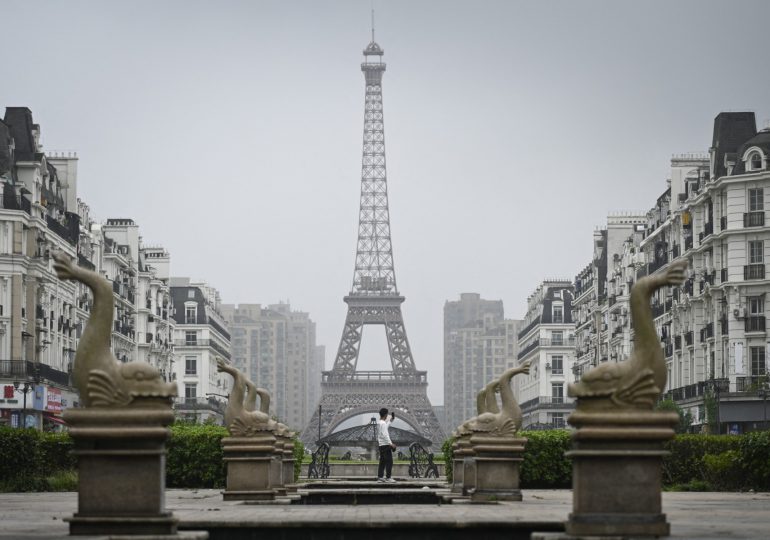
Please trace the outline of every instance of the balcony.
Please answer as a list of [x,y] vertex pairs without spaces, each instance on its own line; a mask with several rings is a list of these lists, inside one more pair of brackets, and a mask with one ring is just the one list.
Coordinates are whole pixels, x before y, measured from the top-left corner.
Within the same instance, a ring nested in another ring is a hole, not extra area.
[[752,315],[745,318],[745,332],[766,332],[766,325],[765,316]]
[[673,344],[669,342],[664,344],[665,358],[669,358],[673,356]]
[[194,341],[176,340],[174,342],[175,347],[209,347],[226,358],[230,360],[230,352],[217,342],[213,340],[199,339]]
[[661,316],[665,313],[665,308],[663,304],[654,303],[653,305],[652,303],[652,314],[653,318],[657,318]]
[[687,295],[692,296],[694,291],[694,278],[691,277],[685,281],[682,287],[682,288]]
[[745,392],[754,393],[768,385],[768,376],[764,375],[740,377],[736,377],[736,392]]
[[726,216],[722,216],[720,219],[720,230],[723,231],[727,229],[727,218]]
[[704,326],[700,331],[700,342],[703,343],[708,339],[714,337],[714,326],[712,321]]
[[174,399],[174,409],[181,413],[197,413],[199,411],[208,411],[220,414],[220,415],[224,414],[225,407],[225,403],[216,399],[213,397],[178,397]]
[[653,273],[658,269],[665,265],[669,262],[667,254],[655,260],[649,264],[648,273]]
[[703,396],[715,387],[721,392],[729,392],[729,379],[724,379],[711,379],[670,390],[662,396],[665,399],[671,399],[675,401],[681,401],[698,397]]
[[58,370],[46,364],[32,362],[21,360],[0,360],[0,377],[11,379],[16,379],[22,381],[30,379],[35,379],[45,380],[63,386],[70,386],[69,378],[70,379],[69,373]]
[[520,407],[525,413],[536,409],[572,409],[575,399],[567,397],[539,396],[539,397],[529,400],[521,404]]
[[765,279],[765,266],[762,262],[758,264],[750,264],[744,266],[744,280],[761,279]]
[[703,238],[705,238],[713,234],[713,221],[710,220],[710,221],[704,224]]
[[687,236],[689,237],[685,237],[684,245],[685,247],[685,251],[692,249],[693,245],[693,237],[691,236]]
[[765,225],[765,215],[764,211],[754,211],[754,212],[743,213],[743,224],[745,228],[750,227],[760,227]]
[[523,329],[518,333],[518,339],[521,339],[530,331],[540,322],[540,318],[539,316],[536,318]]

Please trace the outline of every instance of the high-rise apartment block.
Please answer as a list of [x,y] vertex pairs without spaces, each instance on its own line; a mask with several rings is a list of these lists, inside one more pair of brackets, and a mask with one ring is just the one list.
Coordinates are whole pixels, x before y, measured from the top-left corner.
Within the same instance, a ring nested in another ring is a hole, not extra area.
[[475,293],[462,293],[459,301],[446,301],[444,308],[444,397],[443,418],[439,418],[445,431],[449,433],[464,421],[476,415],[476,396],[485,385],[502,374],[507,369],[514,366],[518,352],[518,334],[520,321],[505,319],[502,300],[485,300]]
[[263,307],[259,304],[223,305],[223,312],[232,333],[233,364],[251,380],[271,393],[271,413],[295,430],[300,430],[307,424],[320,393],[320,381],[323,364],[324,348],[316,345],[316,328],[308,313],[292,310],[288,303],[280,303]]

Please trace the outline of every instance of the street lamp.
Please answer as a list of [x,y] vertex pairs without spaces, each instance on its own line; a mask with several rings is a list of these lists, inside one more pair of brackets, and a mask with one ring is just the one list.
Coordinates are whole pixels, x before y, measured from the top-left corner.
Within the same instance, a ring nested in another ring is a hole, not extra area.
[[[27,427],[25,426],[26,420],[26,413],[27,397],[27,393],[32,390],[33,386],[31,382],[24,382],[21,390],[24,396],[23,401],[23,407],[22,416],[19,427],[22,428]],[[13,385],[15,390],[19,390],[21,385],[20,381],[14,381]]]

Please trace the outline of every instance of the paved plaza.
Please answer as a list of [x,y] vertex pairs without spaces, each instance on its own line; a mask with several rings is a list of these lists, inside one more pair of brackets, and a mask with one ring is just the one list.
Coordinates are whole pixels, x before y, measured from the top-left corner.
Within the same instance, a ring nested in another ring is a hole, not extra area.
[[[180,519],[180,529],[258,529],[262,527],[277,530],[283,528],[294,532],[290,538],[301,538],[300,530],[306,530],[310,539],[312,531],[347,528],[390,529],[400,526],[424,530],[424,538],[432,538],[431,529],[455,530],[455,537],[480,538],[479,532],[488,527],[521,527],[533,523],[550,523],[555,526],[566,519],[571,509],[571,490],[526,490],[522,503],[418,505],[333,505],[299,506],[282,503],[254,505],[223,501],[220,490],[168,490],[167,507]],[[672,538],[723,539],[727,538],[756,539],[767,538],[770,512],[770,493],[676,493],[663,493],[664,510],[671,524]],[[63,519],[76,512],[77,494],[73,492],[58,493],[0,494],[0,539],[47,539],[68,538],[68,528]]]

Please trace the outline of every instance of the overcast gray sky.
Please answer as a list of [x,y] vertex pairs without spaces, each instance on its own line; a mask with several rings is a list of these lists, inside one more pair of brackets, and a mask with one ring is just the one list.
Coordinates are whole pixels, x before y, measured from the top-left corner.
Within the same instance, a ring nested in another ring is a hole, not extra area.
[[[435,405],[442,402],[442,311],[444,302],[468,291],[504,301],[507,317],[523,317],[526,298],[544,277],[573,277],[591,258],[592,231],[611,211],[649,208],[664,189],[671,153],[708,150],[714,115],[727,110],[754,110],[761,126],[770,116],[770,72],[767,61],[770,2],[382,1],[376,1],[377,39],[385,51],[384,103],[394,257],[408,334],[419,369],[429,369],[429,394]],[[327,345],[327,367],[333,362],[347,308],[342,300],[352,281],[358,209],[364,82],[359,65],[369,37],[370,1],[199,1],[129,2],[0,0],[4,54],[0,66],[0,106],[29,106],[41,127],[45,149],[79,151],[79,191],[97,219],[128,216],[137,221],[146,242],[162,244],[171,251],[173,273],[209,280],[229,303],[291,301],[294,308],[310,312],[318,327],[318,342]],[[388,368],[384,333],[370,327],[365,334],[360,367],[372,369]]]

